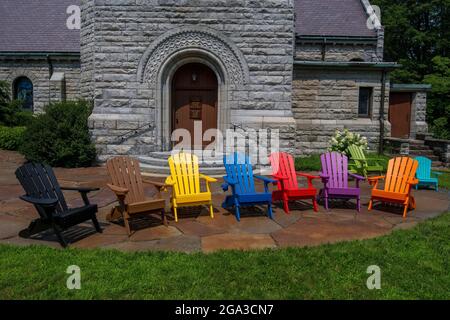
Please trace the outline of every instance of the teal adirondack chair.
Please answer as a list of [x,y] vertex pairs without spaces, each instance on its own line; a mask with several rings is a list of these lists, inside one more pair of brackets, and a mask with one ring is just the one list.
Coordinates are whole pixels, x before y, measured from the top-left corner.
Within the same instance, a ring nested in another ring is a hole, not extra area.
[[363,149],[361,146],[352,145],[347,149],[350,154],[349,168],[349,172],[361,175],[367,178],[369,173],[374,172],[381,174],[384,169],[382,165],[375,159],[370,158],[365,156]]
[[419,183],[415,186],[416,190],[420,187],[418,186],[424,186],[433,185],[435,186],[435,190],[438,191],[439,189],[439,185],[438,176],[442,174],[443,173],[432,171],[431,169],[432,161],[428,158],[420,156],[415,158],[418,161],[419,165],[416,173],[416,177],[419,181]]

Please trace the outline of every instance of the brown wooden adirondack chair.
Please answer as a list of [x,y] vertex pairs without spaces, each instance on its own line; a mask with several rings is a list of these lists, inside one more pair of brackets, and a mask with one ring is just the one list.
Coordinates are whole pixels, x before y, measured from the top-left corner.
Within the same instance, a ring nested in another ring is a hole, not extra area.
[[[111,158],[107,163],[107,169],[113,183],[107,185],[116,195],[120,204],[111,210],[111,214],[106,218],[111,221],[122,217],[126,227],[129,237],[131,233],[129,220],[135,216],[160,212],[163,224],[167,226],[167,221],[165,215],[165,200],[161,197],[160,192],[165,186],[165,184],[142,179],[139,162],[138,160],[130,157],[122,156]],[[153,184],[158,189],[158,193],[154,199],[148,199],[144,193],[143,183]]]

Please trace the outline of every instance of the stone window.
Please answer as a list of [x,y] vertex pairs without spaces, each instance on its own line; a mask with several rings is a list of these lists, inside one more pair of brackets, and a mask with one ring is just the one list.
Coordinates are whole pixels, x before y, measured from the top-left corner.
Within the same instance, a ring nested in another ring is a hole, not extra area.
[[359,96],[358,113],[358,117],[363,118],[369,118],[371,117],[372,109],[372,102],[373,88],[369,87],[360,87],[359,90]]
[[33,111],[33,84],[29,78],[23,76],[18,78],[14,81],[13,90],[13,95],[14,99],[22,101],[22,108],[25,110]]

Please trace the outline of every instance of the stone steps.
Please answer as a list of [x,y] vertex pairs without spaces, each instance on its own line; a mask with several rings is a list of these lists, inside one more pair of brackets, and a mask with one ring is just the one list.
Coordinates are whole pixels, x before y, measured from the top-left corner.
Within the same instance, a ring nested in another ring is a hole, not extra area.
[[[170,174],[170,170],[167,161],[171,154],[170,152],[154,152],[146,156],[138,157],[141,164],[141,169],[145,175],[149,176],[160,177],[165,177]],[[199,159],[200,170],[203,174],[214,177],[221,177],[224,175],[225,171],[223,164],[221,155],[218,155],[217,158],[213,158]]]

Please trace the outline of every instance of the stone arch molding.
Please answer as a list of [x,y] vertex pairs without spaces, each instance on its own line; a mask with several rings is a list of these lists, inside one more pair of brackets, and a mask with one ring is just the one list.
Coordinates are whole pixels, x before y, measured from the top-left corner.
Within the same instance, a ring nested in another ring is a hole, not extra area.
[[238,86],[248,83],[249,75],[248,67],[242,53],[235,44],[214,30],[201,27],[185,27],[169,31],[161,36],[152,43],[145,52],[138,66],[137,79],[140,83],[147,83],[153,86],[157,83],[161,67],[167,59],[178,52],[188,49],[191,50],[207,51],[217,59],[225,66],[227,70],[223,70],[227,75],[228,80],[233,84]]

